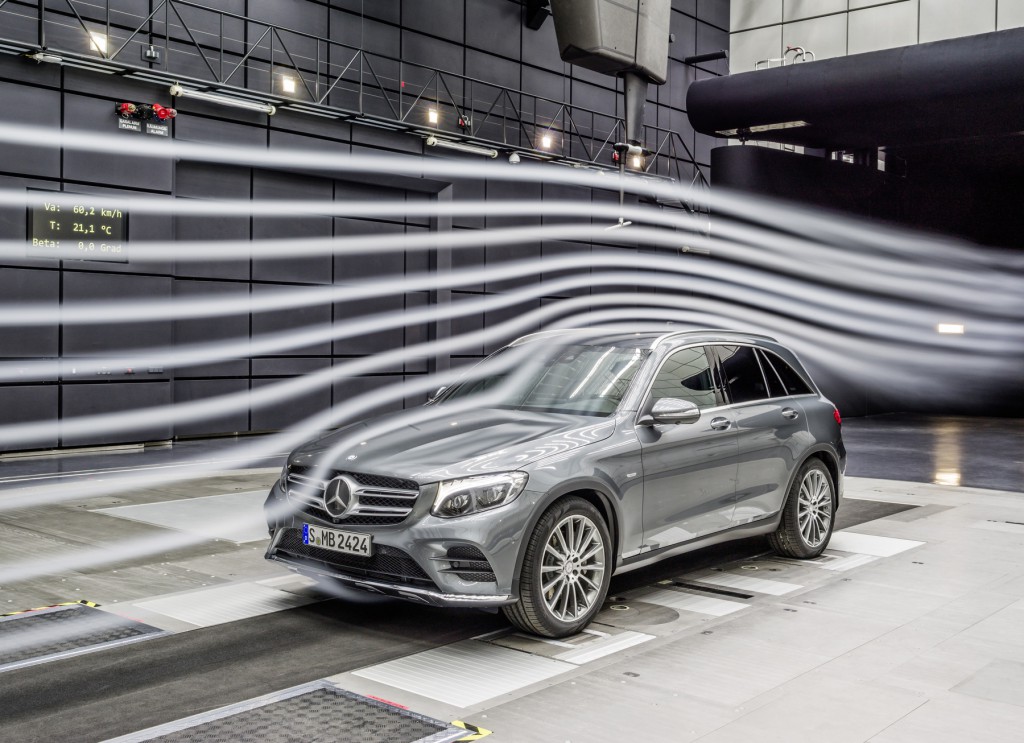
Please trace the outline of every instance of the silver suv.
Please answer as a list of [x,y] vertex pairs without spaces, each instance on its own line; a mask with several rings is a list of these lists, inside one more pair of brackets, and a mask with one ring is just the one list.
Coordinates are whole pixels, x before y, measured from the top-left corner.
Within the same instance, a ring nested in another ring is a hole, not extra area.
[[794,558],[819,556],[829,541],[841,492],[846,459],[837,409],[821,395],[795,355],[769,337],[714,330],[666,333],[552,331],[522,337],[476,366],[451,388],[443,388],[427,405],[353,424],[308,443],[293,451],[265,506],[272,540],[265,557],[307,575],[376,593],[432,605],[500,607],[516,627],[557,638],[579,632],[601,609],[612,576],[718,542],[767,534],[775,550]]

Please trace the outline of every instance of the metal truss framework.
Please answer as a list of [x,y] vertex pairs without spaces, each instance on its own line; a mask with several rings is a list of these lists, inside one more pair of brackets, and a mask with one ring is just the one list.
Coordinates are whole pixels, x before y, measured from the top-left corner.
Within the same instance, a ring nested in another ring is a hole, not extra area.
[[[145,17],[136,9],[141,3],[119,0],[0,0],[0,52],[57,55],[63,64],[166,84],[178,83],[197,88],[265,102],[298,112],[465,142],[525,156],[578,165],[611,166],[613,145],[624,137],[625,119],[476,79],[377,54],[327,39],[184,0],[150,0]],[[706,188],[709,184],[685,141],[676,131],[645,125],[643,146],[651,153],[634,171]],[[682,169],[692,165],[692,175]]]

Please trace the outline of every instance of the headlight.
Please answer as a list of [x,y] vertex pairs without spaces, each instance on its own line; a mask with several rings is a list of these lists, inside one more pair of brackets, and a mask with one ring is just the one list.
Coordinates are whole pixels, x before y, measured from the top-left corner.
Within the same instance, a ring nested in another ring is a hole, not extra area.
[[524,489],[529,476],[523,472],[507,472],[490,475],[478,476],[440,482],[431,513],[436,516],[446,518],[461,516],[505,505],[513,501]]

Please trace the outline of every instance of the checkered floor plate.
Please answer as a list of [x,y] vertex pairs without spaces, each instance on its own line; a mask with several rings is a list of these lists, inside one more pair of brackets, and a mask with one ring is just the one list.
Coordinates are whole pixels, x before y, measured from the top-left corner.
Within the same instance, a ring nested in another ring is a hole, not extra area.
[[467,731],[395,706],[347,692],[326,681],[320,681],[197,715],[116,739],[107,743],[140,743],[145,740],[171,743],[211,743],[230,740],[236,743],[295,743],[321,740],[342,743],[448,743],[466,735]]
[[165,633],[160,629],[82,604],[63,605],[0,618],[0,671],[11,670],[15,668],[146,639]]

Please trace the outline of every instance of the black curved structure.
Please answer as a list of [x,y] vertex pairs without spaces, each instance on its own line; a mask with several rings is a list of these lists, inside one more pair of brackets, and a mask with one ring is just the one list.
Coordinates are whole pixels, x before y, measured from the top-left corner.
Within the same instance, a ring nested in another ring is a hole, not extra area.
[[702,133],[773,141],[827,149],[856,149],[889,146],[907,146],[1024,131],[1024,28],[978,35],[696,81],[687,92],[687,108],[693,128]]

